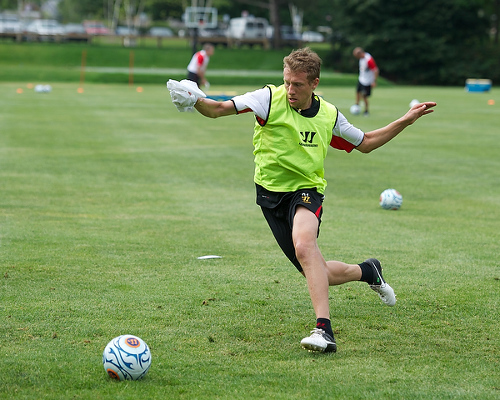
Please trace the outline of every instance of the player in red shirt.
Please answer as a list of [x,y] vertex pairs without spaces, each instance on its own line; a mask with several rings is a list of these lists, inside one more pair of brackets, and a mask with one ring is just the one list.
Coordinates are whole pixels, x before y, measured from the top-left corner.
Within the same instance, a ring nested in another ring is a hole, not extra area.
[[353,51],[353,55],[359,60],[359,75],[356,93],[356,105],[359,105],[361,98],[362,98],[365,104],[364,116],[369,116],[369,107],[368,98],[371,94],[372,88],[376,86],[376,81],[379,75],[379,70],[374,59],[370,54],[366,52],[360,47],[356,47]]
[[202,85],[207,86],[208,82],[205,77],[205,74],[210,58],[214,53],[214,46],[210,44],[205,44],[202,49],[194,54],[187,68],[188,72],[187,79],[196,82],[198,86]]

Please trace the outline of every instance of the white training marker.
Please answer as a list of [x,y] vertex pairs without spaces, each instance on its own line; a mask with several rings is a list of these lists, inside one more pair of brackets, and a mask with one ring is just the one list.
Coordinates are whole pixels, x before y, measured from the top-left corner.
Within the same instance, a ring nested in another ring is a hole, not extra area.
[[201,260],[208,259],[217,259],[222,258],[222,256],[214,255],[204,255],[206,256],[201,256],[197,258]]

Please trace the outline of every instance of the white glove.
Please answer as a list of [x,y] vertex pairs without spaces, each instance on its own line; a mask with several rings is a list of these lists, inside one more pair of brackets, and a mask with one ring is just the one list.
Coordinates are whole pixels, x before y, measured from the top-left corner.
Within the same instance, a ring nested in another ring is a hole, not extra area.
[[184,79],[179,82],[171,79],[167,83],[167,87],[170,92],[171,98],[173,103],[177,108],[181,112],[192,111],[195,104],[198,99],[202,97],[206,97],[205,93],[199,89],[196,83],[192,81]]
[[181,91],[176,89],[171,89],[170,93],[172,101],[179,111],[183,112],[192,110],[194,105],[197,101],[197,97],[185,91]]

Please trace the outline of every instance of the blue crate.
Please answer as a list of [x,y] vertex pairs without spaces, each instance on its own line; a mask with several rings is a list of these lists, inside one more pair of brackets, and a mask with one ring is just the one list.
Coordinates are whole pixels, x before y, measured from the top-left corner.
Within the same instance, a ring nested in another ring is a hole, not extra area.
[[488,79],[467,79],[466,82],[465,90],[468,92],[487,92],[491,89],[492,85],[492,81]]

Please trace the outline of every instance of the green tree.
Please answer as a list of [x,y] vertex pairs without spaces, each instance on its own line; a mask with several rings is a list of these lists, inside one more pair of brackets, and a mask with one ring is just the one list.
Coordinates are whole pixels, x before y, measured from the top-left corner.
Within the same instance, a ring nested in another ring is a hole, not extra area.
[[59,3],[58,8],[64,22],[79,22],[85,19],[100,19],[107,20],[109,16],[109,2],[101,0],[84,0],[80,1],[70,0],[63,0]]
[[35,5],[36,7],[40,7],[43,2],[42,0],[0,0],[0,11],[6,10],[11,11],[21,10],[25,8],[25,6],[31,5]]
[[175,18],[180,20],[184,11],[186,5],[186,1],[178,0],[151,0],[146,3],[145,10],[150,16],[154,21],[164,21],[170,18]]
[[0,0],[0,11],[7,10],[12,11],[17,10],[18,4],[17,0]]
[[490,45],[489,30],[490,24],[483,10],[484,0],[435,0],[424,4],[416,2],[402,2],[398,0],[352,0],[345,2],[334,0],[339,10],[336,20],[339,30],[342,45],[333,49],[330,60],[339,62],[343,69],[355,69],[357,64],[351,54],[353,46],[362,46],[374,55],[381,70],[382,75],[394,80],[411,83],[440,84],[457,84],[467,77],[489,73],[486,50]]

